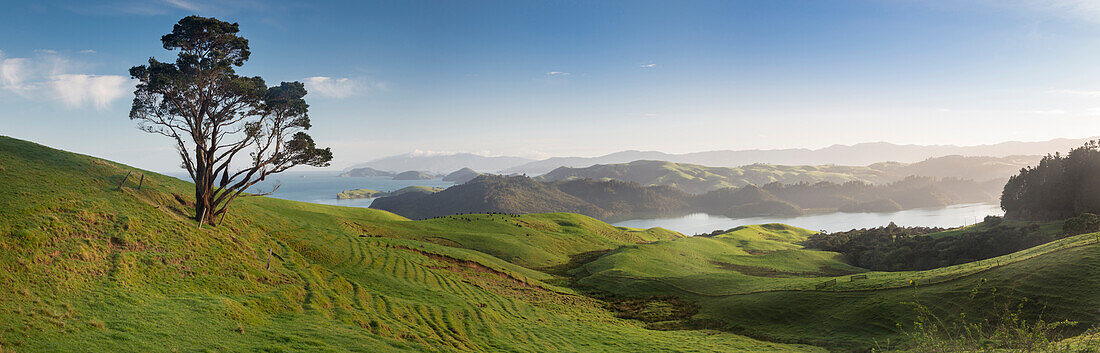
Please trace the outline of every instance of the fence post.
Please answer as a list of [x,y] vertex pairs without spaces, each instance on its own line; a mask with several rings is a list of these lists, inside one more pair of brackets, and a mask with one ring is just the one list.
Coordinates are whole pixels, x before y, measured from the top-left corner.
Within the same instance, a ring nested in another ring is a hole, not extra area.
[[121,189],[123,185],[130,175],[131,175],[132,171],[130,172],[128,172],[128,173],[120,183],[116,189],[117,190],[121,190]]
[[141,190],[143,183],[144,179],[144,175],[142,172],[141,177],[139,183],[138,190]]

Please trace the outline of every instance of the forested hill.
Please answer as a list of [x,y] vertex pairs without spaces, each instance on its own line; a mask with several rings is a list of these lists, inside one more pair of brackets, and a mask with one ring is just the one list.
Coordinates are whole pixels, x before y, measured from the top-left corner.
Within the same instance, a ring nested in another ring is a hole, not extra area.
[[583,168],[561,167],[539,177],[539,181],[559,181],[575,179],[618,180],[638,183],[644,186],[663,185],[676,187],[693,194],[700,194],[723,188],[744,186],[752,184],[761,185],[777,182],[785,184],[826,182],[839,183],[854,181],[875,184],[894,182],[910,176],[969,179],[981,182],[992,180],[1004,181],[1021,169],[1038,161],[1039,156],[984,157],[967,157],[954,155],[929,159],[911,164],[889,162],[877,163],[866,166],[844,166],[836,165],[802,166],[755,164],[738,167],[714,167],[692,164],[650,160],[640,160],[628,163],[595,165]]
[[1045,221],[1062,220],[1085,213],[1100,214],[1100,145],[1094,140],[1063,155],[1057,153],[1043,158],[1037,165],[1023,169],[1019,174],[1011,177],[1005,186],[1001,198],[1001,206],[1006,212],[1006,218],[1013,219]]
[[841,183],[822,182],[787,185],[776,182],[759,187],[752,185],[739,188],[723,188],[695,196],[670,186],[642,186],[637,183],[608,180],[577,179],[554,182],[540,182],[529,177],[484,175],[464,184],[454,186],[435,194],[409,194],[376,199],[370,207],[390,211],[415,220],[457,214],[494,212],[507,213],[574,212],[606,220],[673,215],[698,212],[737,217],[762,216],[787,216],[819,211],[889,211],[963,203],[994,202],[1001,187],[1000,182],[978,182],[948,178],[912,177],[886,184],[874,185],[856,181]]

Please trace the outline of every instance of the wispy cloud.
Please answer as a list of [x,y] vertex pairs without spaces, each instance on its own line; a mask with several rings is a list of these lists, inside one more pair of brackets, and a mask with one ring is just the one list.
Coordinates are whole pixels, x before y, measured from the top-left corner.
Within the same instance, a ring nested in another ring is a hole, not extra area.
[[1051,90],[1050,92],[1055,94],[1062,95],[1070,96],[1087,97],[1100,97],[1100,90],[1089,90],[1067,89],[1061,89],[1059,90]]
[[1067,114],[1067,111],[1058,109],[1053,109],[1051,110],[1036,110],[1030,111],[1030,113],[1040,115],[1062,115]]
[[1100,22],[1100,1],[1092,0],[972,0],[978,3],[995,7],[1006,8],[1018,10],[1028,14],[1034,14],[1067,18],[1073,18],[1093,22]]
[[647,64],[639,65],[640,68],[653,68],[657,67],[657,64],[651,63]]
[[551,76],[560,77],[564,76],[568,76],[572,75],[568,72],[552,71],[548,72],[547,71],[546,75]]
[[72,66],[69,61],[51,50],[40,50],[35,58],[6,58],[0,51],[0,90],[10,92],[24,98],[33,99],[43,98],[59,101],[69,108],[77,108],[90,105],[98,109],[104,109],[112,102],[126,95],[133,87],[133,82],[127,77],[115,75],[95,75],[70,72]]
[[244,12],[254,13],[258,11],[262,11],[272,6],[266,2],[254,0],[108,0],[95,2],[74,2],[63,6],[69,10],[80,14],[95,15],[134,15],[147,16],[196,14],[222,16]]
[[390,88],[386,82],[378,81],[369,81],[366,79],[358,78],[315,76],[303,79],[303,82],[310,93],[314,93],[322,97],[340,99],[367,93],[381,91],[386,91]]
[[163,0],[163,2],[169,5],[177,8],[186,10],[191,11],[200,11],[201,7],[189,1],[181,0]]

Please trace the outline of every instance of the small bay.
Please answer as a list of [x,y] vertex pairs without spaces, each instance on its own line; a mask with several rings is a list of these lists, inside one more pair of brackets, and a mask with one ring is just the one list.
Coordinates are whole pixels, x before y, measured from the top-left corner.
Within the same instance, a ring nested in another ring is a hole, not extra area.
[[615,226],[638,228],[660,227],[690,235],[710,232],[720,229],[724,230],[744,225],[775,223],[781,223],[812,230],[834,232],[883,226],[893,222],[899,226],[957,227],[981,222],[986,215],[1002,216],[1003,212],[997,204],[976,203],[974,204],[960,204],[941,207],[912,209],[894,212],[875,212],[853,213],[839,212],[812,214],[790,217],[763,217],[733,218],[702,213],[695,213],[677,217],[671,217],[628,220],[614,223]]

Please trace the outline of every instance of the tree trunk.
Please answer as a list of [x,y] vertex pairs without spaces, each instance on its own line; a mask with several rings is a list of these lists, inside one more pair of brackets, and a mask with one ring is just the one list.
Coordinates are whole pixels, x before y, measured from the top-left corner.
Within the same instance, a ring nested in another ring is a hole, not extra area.
[[197,222],[204,223],[208,225],[215,225],[215,219],[213,213],[216,209],[213,204],[214,179],[213,174],[213,164],[207,163],[209,155],[203,155],[204,151],[200,149],[196,153],[197,165],[195,169],[195,214],[194,218]]

